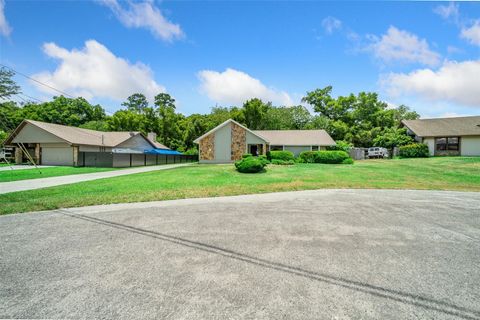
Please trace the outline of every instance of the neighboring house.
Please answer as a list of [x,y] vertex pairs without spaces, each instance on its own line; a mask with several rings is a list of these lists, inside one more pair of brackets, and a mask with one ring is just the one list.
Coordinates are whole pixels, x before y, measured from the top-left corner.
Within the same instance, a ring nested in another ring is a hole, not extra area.
[[30,120],[24,120],[5,141],[5,145],[16,146],[15,159],[17,163],[22,163],[26,156],[22,151],[23,145],[37,164],[47,165],[76,166],[122,167],[151,165],[158,164],[158,155],[175,154],[180,154],[155,141],[156,137],[154,133],[149,134],[148,137],[138,132],[103,132]]
[[469,117],[441,118],[432,119],[406,120],[402,121],[403,125],[407,128],[407,133],[413,136],[416,141],[428,144],[430,156],[444,155],[480,156],[480,116],[471,116]]
[[199,145],[199,161],[202,163],[227,163],[241,159],[242,155],[246,153],[250,153],[256,155],[266,154],[268,150],[287,150],[293,152],[296,156],[303,151],[314,151],[323,149],[327,146],[335,145],[334,141],[325,130],[251,130],[231,119],[223,123],[193,141]]

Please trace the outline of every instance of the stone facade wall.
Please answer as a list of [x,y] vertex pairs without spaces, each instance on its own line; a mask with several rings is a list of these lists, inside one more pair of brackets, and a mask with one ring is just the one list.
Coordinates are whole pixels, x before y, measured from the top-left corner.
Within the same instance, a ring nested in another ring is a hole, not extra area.
[[245,153],[246,147],[246,130],[240,126],[232,122],[231,125],[231,140],[232,138],[231,145],[231,160],[236,161],[241,159],[243,154]]
[[199,160],[214,160],[215,156],[214,157],[215,151],[214,153],[215,137],[215,133],[211,133],[211,134],[207,136],[200,140],[200,151]]

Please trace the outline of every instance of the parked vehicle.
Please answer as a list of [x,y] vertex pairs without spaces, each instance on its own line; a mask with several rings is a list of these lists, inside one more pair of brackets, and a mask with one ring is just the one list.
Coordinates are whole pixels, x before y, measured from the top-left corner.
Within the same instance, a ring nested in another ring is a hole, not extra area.
[[368,148],[366,157],[367,159],[374,158],[388,158],[389,156],[388,150],[386,148],[376,147],[370,147],[372,148]]

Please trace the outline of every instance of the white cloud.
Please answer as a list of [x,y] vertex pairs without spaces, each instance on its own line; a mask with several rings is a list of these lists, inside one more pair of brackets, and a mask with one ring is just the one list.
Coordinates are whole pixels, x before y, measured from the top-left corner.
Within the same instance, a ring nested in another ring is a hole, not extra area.
[[184,34],[180,26],[169,21],[165,18],[159,8],[155,6],[152,0],[148,0],[136,3],[135,2],[127,1],[128,9],[123,8],[121,4],[116,0],[99,0],[99,2],[108,7],[109,7],[122,24],[129,28],[145,28],[151,31],[156,37],[167,41],[171,41],[175,39],[183,38]]
[[341,29],[342,25],[342,22],[338,19],[334,17],[330,16],[328,16],[322,20],[322,26],[326,32],[326,33],[331,34],[336,30]]
[[292,100],[288,94],[283,91],[279,91],[265,85],[259,80],[252,77],[246,73],[228,68],[223,72],[219,72],[208,70],[199,71],[198,76],[201,82],[201,91],[207,95],[212,100],[216,102],[237,105],[241,105],[247,100],[253,98],[259,98],[265,101],[270,101],[274,103],[288,106],[293,104]]
[[434,8],[434,12],[439,15],[444,19],[448,20],[452,20],[453,22],[458,23],[459,17],[459,6],[453,2],[451,2],[447,5],[440,5]]
[[[45,43],[42,48],[48,56],[60,61],[58,67],[52,72],[47,71],[32,75],[32,78],[73,95],[83,96],[87,99],[96,98],[106,98],[121,101],[136,92],[145,94],[151,101],[156,94],[166,90],[154,80],[152,71],[145,65],[141,63],[130,64],[127,60],[116,56],[103,45],[94,40],[88,40],[82,50],[73,49],[70,51],[60,47],[54,43]],[[33,82],[40,91],[58,95],[59,93]]]
[[459,113],[453,112],[447,112],[442,114],[437,118],[448,118],[461,117],[472,116],[472,114]]
[[465,39],[472,44],[479,46],[480,46],[480,20],[476,20],[470,27],[466,28],[462,28],[461,33],[461,38]]
[[12,30],[6,18],[4,10],[5,6],[4,0],[0,0],[0,34],[7,37],[9,36]]
[[366,48],[371,51],[372,51],[375,57],[385,62],[391,62],[396,61],[412,63],[420,63],[426,65],[433,66],[438,64],[440,60],[440,55],[434,51],[430,50],[429,45],[425,39],[419,39],[416,35],[403,30],[400,30],[393,26],[391,26],[387,31],[387,33],[381,36],[381,38],[373,35],[367,36],[372,43]]
[[480,107],[480,83],[477,78],[480,73],[480,60],[458,62],[447,61],[437,70],[433,70],[428,68],[416,70],[408,74],[400,73],[393,73],[384,77],[381,81],[383,86],[392,97],[396,97],[406,94],[412,94],[431,101],[447,101],[467,106]]

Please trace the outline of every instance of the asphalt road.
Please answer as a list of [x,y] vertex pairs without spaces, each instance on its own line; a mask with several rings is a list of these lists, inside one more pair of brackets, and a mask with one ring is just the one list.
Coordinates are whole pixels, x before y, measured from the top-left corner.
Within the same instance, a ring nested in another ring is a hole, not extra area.
[[106,206],[4,216],[0,217],[0,318],[139,319],[480,319],[480,193],[370,190],[320,190],[234,197]]

